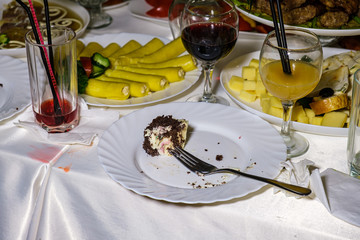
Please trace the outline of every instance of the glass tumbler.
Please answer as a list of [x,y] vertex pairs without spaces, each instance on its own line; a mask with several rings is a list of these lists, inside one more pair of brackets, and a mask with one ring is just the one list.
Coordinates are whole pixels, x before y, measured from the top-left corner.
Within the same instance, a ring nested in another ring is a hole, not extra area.
[[348,136],[347,155],[349,170],[350,175],[354,177],[360,178],[360,69],[355,72],[354,77],[352,89],[352,99],[350,117],[350,122]]
[[78,0],[78,3],[87,9],[90,15],[90,22],[88,26],[89,29],[93,29],[105,27],[111,24],[112,22],[112,18],[110,15],[103,11],[102,6],[102,4],[107,0]]
[[70,28],[53,26],[51,29],[51,35],[48,35],[48,30],[45,28],[40,29],[41,35],[43,39],[43,43],[37,43],[39,39],[36,39],[37,35],[31,30],[25,34],[26,51],[29,72],[29,76],[33,113],[34,111],[35,120],[39,125],[50,133],[61,132],[66,132],[78,125],[79,119],[78,91],[77,72],[76,49],[76,33]]

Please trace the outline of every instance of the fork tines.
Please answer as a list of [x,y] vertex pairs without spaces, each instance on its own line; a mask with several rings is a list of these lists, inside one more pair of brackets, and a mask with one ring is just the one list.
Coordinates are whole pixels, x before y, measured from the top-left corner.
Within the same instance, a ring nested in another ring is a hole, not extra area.
[[175,158],[176,158],[186,167],[190,170],[197,173],[201,173],[205,174],[210,172],[211,170],[215,168],[214,166],[203,161],[193,155],[185,150],[179,147],[175,147],[171,152]]

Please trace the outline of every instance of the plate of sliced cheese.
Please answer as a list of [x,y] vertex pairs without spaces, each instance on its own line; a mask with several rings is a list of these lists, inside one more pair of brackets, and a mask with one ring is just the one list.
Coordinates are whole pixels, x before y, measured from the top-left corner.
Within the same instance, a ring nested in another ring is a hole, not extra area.
[[[323,48],[324,56],[323,70],[321,79],[317,87],[307,96],[297,101],[294,107],[292,117],[292,129],[299,131],[324,135],[341,136],[347,136],[347,127],[349,120],[349,110],[351,102],[351,88],[354,72],[360,68],[360,52],[336,48]],[[225,66],[221,73],[221,84],[225,91],[234,102],[246,110],[255,114],[272,123],[281,126],[283,109],[282,108],[281,101],[267,92],[261,80],[258,70],[260,52],[256,51],[236,58]]]

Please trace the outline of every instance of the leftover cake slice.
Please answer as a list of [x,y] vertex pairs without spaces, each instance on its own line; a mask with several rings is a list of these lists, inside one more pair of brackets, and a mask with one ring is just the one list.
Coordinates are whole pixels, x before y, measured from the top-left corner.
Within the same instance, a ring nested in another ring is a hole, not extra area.
[[160,156],[158,155],[171,156],[170,150],[176,146],[180,146],[182,149],[185,145],[186,140],[188,125],[188,121],[184,119],[176,119],[169,115],[165,116],[164,115],[156,117],[145,129],[144,132],[144,137],[143,148],[146,152],[148,154],[152,156]]

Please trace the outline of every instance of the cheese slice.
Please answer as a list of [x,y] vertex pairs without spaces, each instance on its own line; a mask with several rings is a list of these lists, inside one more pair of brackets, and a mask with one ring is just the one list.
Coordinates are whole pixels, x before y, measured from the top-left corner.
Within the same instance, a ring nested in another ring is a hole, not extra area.
[[320,81],[316,87],[308,96],[309,97],[318,97],[321,90],[325,88],[329,88],[333,89],[335,93],[346,93],[349,87],[349,68],[346,66],[341,66],[339,68],[327,71],[322,74]]

